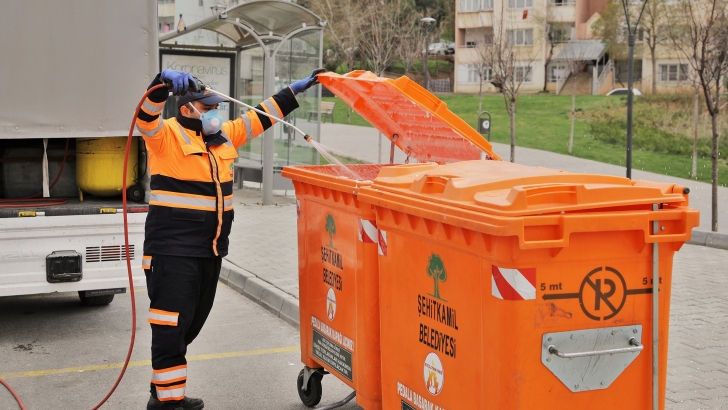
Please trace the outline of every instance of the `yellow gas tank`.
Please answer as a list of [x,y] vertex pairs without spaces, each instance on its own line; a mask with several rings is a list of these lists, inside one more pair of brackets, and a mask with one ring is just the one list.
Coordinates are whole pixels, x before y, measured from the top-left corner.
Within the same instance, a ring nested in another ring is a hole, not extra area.
[[122,188],[122,176],[127,137],[83,138],[77,139],[76,148],[76,182],[81,191],[97,196],[112,196],[121,195],[122,191],[134,184],[135,174],[137,170],[138,154],[138,141],[135,135],[131,145],[127,169],[126,186]]

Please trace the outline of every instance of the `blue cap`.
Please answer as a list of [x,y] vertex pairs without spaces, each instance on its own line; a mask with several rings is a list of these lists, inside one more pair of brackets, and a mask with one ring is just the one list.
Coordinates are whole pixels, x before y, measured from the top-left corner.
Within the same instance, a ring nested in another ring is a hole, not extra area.
[[178,96],[176,99],[177,106],[178,108],[187,103],[194,101],[199,101],[203,104],[208,105],[213,105],[218,104],[222,102],[230,102],[230,101],[216,94],[208,92],[188,92],[182,96]]

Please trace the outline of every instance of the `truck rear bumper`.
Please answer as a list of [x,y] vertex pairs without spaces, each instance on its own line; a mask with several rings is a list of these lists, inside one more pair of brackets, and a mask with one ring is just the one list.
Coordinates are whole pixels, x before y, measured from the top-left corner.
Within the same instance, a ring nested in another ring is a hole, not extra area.
[[[66,216],[14,218],[0,218],[0,296],[6,296],[129,287],[125,255],[122,214],[102,214]],[[46,259],[53,251],[73,250],[82,255],[82,277],[80,281],[71,282],[49,283],[46,276]],[[143,250],[145,213],[129,214],[128,215],[130,253],[134,286],[145,286],[145,279],[141,264]]]

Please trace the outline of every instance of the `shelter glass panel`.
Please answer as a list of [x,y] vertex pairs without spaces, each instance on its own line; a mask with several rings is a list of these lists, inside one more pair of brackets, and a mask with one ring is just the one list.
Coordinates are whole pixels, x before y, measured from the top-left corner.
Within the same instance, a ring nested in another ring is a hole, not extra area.
[[[275,63],[274,93],[279,91],[293,82],[306,77],[315,69],[319,67],[319,59],[320,35],[318,31],[309,31],[300,34],[280,44],[269,44],[270,49],[278,46]],[[273,126],[274,138],[274,167],[298,164],[316,164],[318,159],[317,150],[292,128],[282,124],[277,124]],[[242,101],[255,106],[268,95],[263,95],[264,67],[264,54],[258,46],[241,53],[240,85]],[[299,108],[284,118],[288,122],[292,123],[304,132],[315,137],[318,135],[319,86],[318,85],[297,96]],[[240,162],[263,164],[263,138],[256,138],[239,149]]]

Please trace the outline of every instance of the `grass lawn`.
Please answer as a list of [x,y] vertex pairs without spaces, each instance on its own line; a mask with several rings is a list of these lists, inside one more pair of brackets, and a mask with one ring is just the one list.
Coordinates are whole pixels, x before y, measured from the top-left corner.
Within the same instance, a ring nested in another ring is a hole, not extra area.
[[[534,148],[609,163],[624,165],[626,154],[626,147],[611,144],[594,139],[590,133],[590,125],[585,119],[576,117],[573,154],[568,154],[568,144],[570,125],[571,96],[537,95],[524,95],[519,98],[516,116],[516,146]],[[638,150],[633,152],[633,169],[637,169],[689,179],[692,162],[690,156],[669,154]],[[502,97],[498,95],[488,95],[483,97],[483,109],[490,111],[492,116],[491,141],[510,144],[509,118]],[[478,95],[438,95],[447,104],[449,109],[475,128],[477,120]],[[607,97],[599,96],[577,96],[577,111],[587,111],[595,109],[605,103]],[[711,170],[710,157],[698,159],[698,180],[710,183]],[[337,101],[334,114],[335,123],[346,123],[346,104],[334,97],[327,97],[323,101]],[[728,174],[728,164],[722,160],[719,169],[721,185],[725,185],[725,179]],[[371,126],[368,122],[352,111],[351,125]]]

